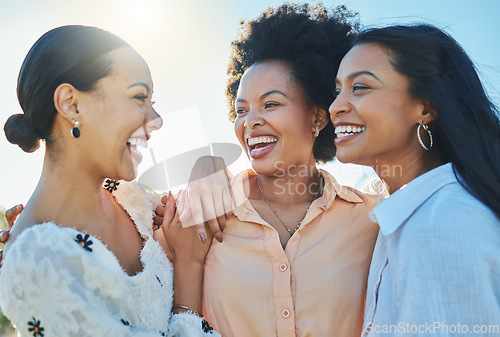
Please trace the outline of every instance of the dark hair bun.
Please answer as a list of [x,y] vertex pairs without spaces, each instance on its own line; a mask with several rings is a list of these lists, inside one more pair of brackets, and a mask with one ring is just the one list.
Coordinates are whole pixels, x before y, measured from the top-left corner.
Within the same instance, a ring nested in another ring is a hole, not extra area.
[[40,144],[40,140],[31,127],[29,123],[23,114],[15,114],[10,116],[5,124],[4,129],[7,140],[11,143],[19,146],[23,151],[28,152],[33,152],[39,148]]

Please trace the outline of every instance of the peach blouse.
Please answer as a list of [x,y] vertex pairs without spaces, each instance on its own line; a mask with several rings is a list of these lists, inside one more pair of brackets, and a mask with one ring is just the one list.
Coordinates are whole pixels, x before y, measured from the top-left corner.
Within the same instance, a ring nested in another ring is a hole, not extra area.
[[214,239],[206,260],[203,291],[204,314],[209,323],[225,337],[286,336],[361,336],[367,279],[372,253],[378,232],[378,226],[369,219],[368,212],[376,205],[376,198],[357,193],[339,185],[328,172],[320,170],[325,182],[323,195],[312,203],[300,226],[283,249],[277,231],[261,218],[243,192],[243,187],[255,172],[250,170],[241,173],[233,178],[232,183],[237,206],[228,220],[223,235],[223,244]]

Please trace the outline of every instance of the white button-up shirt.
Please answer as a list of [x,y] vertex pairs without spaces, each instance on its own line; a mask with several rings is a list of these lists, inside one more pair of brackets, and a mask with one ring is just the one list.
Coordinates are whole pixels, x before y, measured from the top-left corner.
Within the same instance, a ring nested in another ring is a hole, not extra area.
[[371,219],[379,224],[380,230],[370,267],[363,336],[414,336],[419,335],[446,336],[466,335],[489,336],[500,336],[500,221],[490,209],[467,192],[460,184],[454,174],[452,164],[448,163],[432,170],[413,180],[375,207],[371,213]]

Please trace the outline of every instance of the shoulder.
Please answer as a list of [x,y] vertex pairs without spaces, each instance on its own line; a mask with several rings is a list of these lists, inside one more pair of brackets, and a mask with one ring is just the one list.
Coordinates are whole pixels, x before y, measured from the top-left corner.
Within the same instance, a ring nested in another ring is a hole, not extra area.
[[[97,238],[68,227],[60,227],[51,222],[35,225],[23,231],[12,245],[5,257],[0,272],[0,297],[13,293],[22,292],[24,297],[33,292],[57,293],[63,289],[75,288],[81,286],[98,289],[106,289],[110,287],[117,289],[125,289],[126,285],[120,276],[124,273],[115,257]],[[112,280],[112,286],[108,280]]]
[[79,232],[71,228],[65,227],[61,227],[52,222],[44,222],[46,223],[36,224],[22,230],[8,248],[8,252],[4,262],[7,262],[13,256],[17,256],[22,257],[27,255],[31,251],[63,252],[71,254],[70,253],[76,242],[71,242],[71,238],[76,236]]
[[[473,196],[459,183],[455,182],[442,187],[426,200],[415,212],[413,216],[418,224],[420,230],[424,229],[436,233],[446,231],[451,235],[462,232],[472,234],[478,231],[491,230],[500,231],[500,221],[490,209],[480,201]],[[415,223],[410,219],[409,223]]]
[[9,248],[2,265],[0,276],[0,296],[6,302],[12,292],[22,297],[38,290],[61,287],[65,277],[79,270],[78,274],[82,274],[82,261],[81,256],[84,249],[77,241],[77,231],[73,229],[60,227],[53,223],[49,222],[35,225],[23,230]]
[[114,181],[110,179],[106,179],[104,186],[104,189],[111,193],[120,206],[127,212],[135,224],[138,231],[144,239],[153,236],[152,223],[153,225],[154,209],[153,204],[159,204],[158,201],[160,197],[152,191],[144,187],[135,181]]
[[[477,265],[487,260],[500,264],[500,221],[490,209],[470,194],[457,182],[445,186],[435,193],[423,203],[407,221],[401,229],[399,248],[401,256],[405,256],[409,259],[423,254],[437,262],[436,258],[443,258],[442,262],[460,261]],[[434,262],[435,266],[440,265]]]
[[364,193],[358,190],[351,187],[346,186],[342,186],[345,188],[351,191],[359,197],[363,202],[363,207],[364,207],[370,210],[374,208],[377,204],[377,202],[379,195],[377,194],[372,194]]

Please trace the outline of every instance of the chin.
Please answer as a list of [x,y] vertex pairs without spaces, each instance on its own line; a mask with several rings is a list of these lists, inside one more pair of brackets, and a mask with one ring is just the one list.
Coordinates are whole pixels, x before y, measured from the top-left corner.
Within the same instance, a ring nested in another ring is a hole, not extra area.
[[272,174],[274,170],[274,168],[273,166],[268,164],[261,161],[259,162],[251,161],[251,166],[254,171],[259,174],[268,175]]
[[256,162],[254,161],[251,162],[252,169],[256,172],[263,175],[272,176],[282,176],[286,171],[286,166],[284,161],[278,159],[274,160],[269,160]]
[[347,164],[347,163],[358,164],[359,164],[356,159],[356,157],[353,152],[346,149],[338,148],[337,147],[336,158],[339,162]]
[[132,167],[128,167],[124,170],[120,170],[119,173],[119,180],[131,181],[137,178],[137,167],[135,166],[130,166]]

